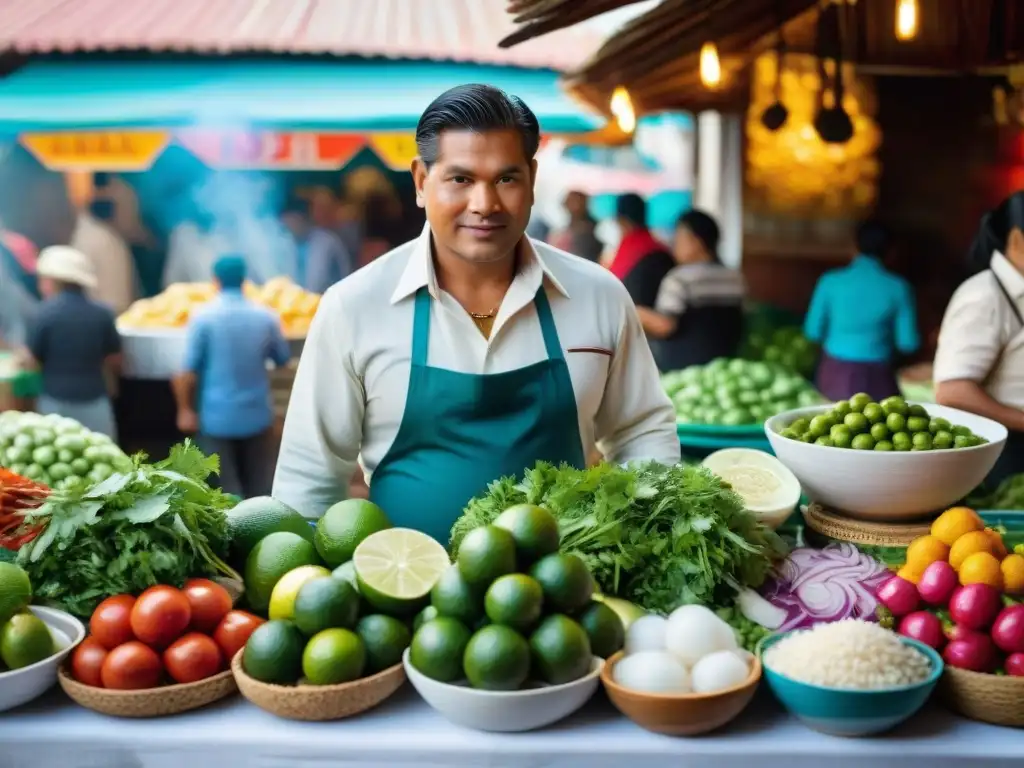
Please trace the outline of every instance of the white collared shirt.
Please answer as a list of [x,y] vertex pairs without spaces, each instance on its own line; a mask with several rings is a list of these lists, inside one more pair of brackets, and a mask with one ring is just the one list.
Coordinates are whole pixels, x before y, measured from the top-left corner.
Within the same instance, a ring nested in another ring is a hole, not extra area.
[[77,216],[76,226],[70,239],[70,245],[86,255],[93,264],[97,280],[95,288],[88,292],[91,298],[110,307],[117,316],[123,313],[133,303],[136,293],[134,260],[129,246],[113,226],[84,211]]
[[934,382],[969,380],[982,384],[989,395],[1002,405],[1024,409],[1024,329],[995,279],[1001,282],[1020,312],[1024,316],[1024,277],[1003,254],[996,252],[992,258],[990,268],[968,279],[954,292],[943,318],[934,364]]
[[312,518],[318,517],[332,504],[346,497],[351,476],[360,465],[368,482],[394,440],[404,415],[409,383],[414,300],[417,290],[426,286],[432,297],[428,365],[471,374],[493,374],[521,368],[546,359],[545,347],[533,298],[544,283],[576,396],[581,441],[586,454],[595,446],[613,463],[648,458],[672,465],[681,459],[673,406],[661,388],[658,372],[632,302],[622,283],[604,268],[524,236],[520,268],[502,302],[489,339],[483,336],[461,304],[438,287],[432,261],[429,228],[420,237],[395,249],[326,291],[311,326],[296,374],[286,418],[273,489],[274,496]]

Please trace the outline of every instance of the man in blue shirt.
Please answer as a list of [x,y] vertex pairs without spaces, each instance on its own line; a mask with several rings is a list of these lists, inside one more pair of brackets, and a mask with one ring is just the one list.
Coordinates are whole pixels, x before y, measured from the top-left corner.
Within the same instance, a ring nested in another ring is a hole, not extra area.
[[281,331],[279,318],[271,312],[248,301],[241,293],[247,265],[241,256],[222,256],[214,265],[214,278],[220,290],[219,296],[196,313],[189,322],[184,369],[173,383],[178,412],[178,428],[185,433],[198,432],[198,442],[205,452],[218,454],[221,462],[220,484],[224,491],[243,497],[266,495],[270,492],[273,470],[272,444],[269,432],[274,418],[267,361],[283,367],[290,359],[290,348]]
[[900,392],[893,369],[893,360],[897,353],[908,355],[920,347],[913,290],[905,280],[887,270],[883,263],[888,244],[887,232],[878,222],[867,221],[858,228],[857,239],[858,253],[848,266],[825,273],[816,285],[805,322],[804,333],[810,340],[822,344],[824,353],[818,370],[817,387],[830,400],[841,400],[864,391],[877,401]]
[[321,294],[338,281],[348,276],[355,268],[355,256],[351,254],[338,234],[328,229],[315,225],[311,220],[308,203],[301,200],[289,200],[282,214],[282,221],[294,240],[293,271],[292,276],[296,283],[308,291]]

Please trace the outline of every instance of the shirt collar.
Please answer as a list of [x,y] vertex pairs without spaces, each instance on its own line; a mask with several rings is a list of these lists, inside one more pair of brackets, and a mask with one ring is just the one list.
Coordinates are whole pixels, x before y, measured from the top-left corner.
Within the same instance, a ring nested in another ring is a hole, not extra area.
[[[432,255],[430,226],[426,224],[420,236],[413,242],[408,262],[391,297],[391,303],[395,304],[414,294],[421,288],[426,287],[432,298],[439,301],[440,291],[436,277]],[[536,244],[524,234],[519,245],[521,260],[515,282],[535,293],[545,279],[553,287],[568,299],[568,293],[546,264]]]
[[853,264],[863,267],[865,266],[878,268],[882,266],[880,261],[877,257],[861,253],[858,253],[853,260]]
[[990,268],[1014,300],[1024,297],[1024,276],[1000,251],[995,251],[990,262]]

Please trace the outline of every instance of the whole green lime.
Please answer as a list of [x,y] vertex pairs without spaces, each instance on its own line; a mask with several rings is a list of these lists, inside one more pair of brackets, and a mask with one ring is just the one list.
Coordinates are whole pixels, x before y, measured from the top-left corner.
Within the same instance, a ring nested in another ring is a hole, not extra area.
[[0,625],[16,614],[26,609],[31,601],[32,595],[32,587],[28,574],[16,564],[8,562],[0,562]]
[[409,648],[410,662],[414,668],[427,677],[441,682],[450,683],[464,678],[463,655],[471,636],[470,631],[460,622],[452,618],[440,617],[422,624],[413,637]]
[[279,580],[290,571],[305,565],[320,565],[320,559],[313,545],[299,534],[288,532],[275,532],[259,541],[249,554],[246,561],[244,578],[246,598],[251,608],[256,612],[263,613],[267,611],[274,588]]
[[436,610],[438,615],[454,618],[469,626],[473,625],[484,615],[483,604],[480,591],[472,587],[463,577],[460,568],[456,565],[452,565],[439,578],[431,591],[431,604]]
[[439,617],[441,615],[433,605],[428,605],[419,612],[415,617],[412,623],[412,629],[414,633],[419,630],[422,625]]
[[457,564],[466,582],[476,588],[485,589],[499,576],[515,572],[516,568],[516,545],[513,536],[507,530],[491,525],[475,528],[465,536],[458,550]]
[[508,508],[495,519],[493,525],[508,531],[514,539],[519,566],[524,567],[545,556],[557,552],[560,540],[559,526],[555,517],[548,510],[534,505],[522,504]]
[[329,576],[314,579],[305,583],[299,590],[295,598],[293,614],[294,623],[306,636],[312,636],[324,630],[334,628],[345,628],[350,629],[355,626],[359,611],[359,594],[348,582]]
[[242,660],[242,667],[248,675],[265,683],[285,685],[296,683],[302,673],[302,662],[305,640],[301,633],[290,621],[269,621],[256,628],[245,645]]
[[530,637],[529,644],[534,666],[546,683],[556,685],[570,682],[584,676],[590,671],[593,653],[587,633],[579,624],[563,615],[554,615],[546,618]]
[[366,650],[367,674],[374,674],[400,663],[404,652],[411,642],[411,635],[406,624],[393,617],[380,614],[375,614],[361,617],[354,631],[362,640]]
[[328,566],[335,568],[350,560],[359,544],[372,534],[393,527],[382,509],[368,500],[360,499],[349,499],[336,504],[327,510],[317,523],[314,538],[314,543],[318,552]]
[[310,685],[335,685],[353,681],[362,677],[366,664],[366,650],[360,637],[351,630],[340,628],[334,628],[321,631],[312,637],[307,644],[302,655],[302,673]]
[[15,670],[34,664],[51,656],[55,651],[54,641],[49,629],[43,621],[32,613],[27,612],[14,615],[0,629],[0,658],[9,669]]
[[578,556],[567,554],[554,554],[541,559],[532,568],[530,574],[541,586],[543,593],[546,610],[573,613],[585,607],[591,599],[594,589],[593,579],[584,562]]
[[309,541],[313,541],[313,529],[308,520],[291,507],[269,496],[248,498],[226,512],[231,539],[231,554],[233,559],[243,564],[256,543],[272,533],[279,532],[289,532],[297,534]]
[[541,586],[535,579],[523,574],[507,574],[496,579],[487,591],[485,598],[485,609],[488,619],[494,624],[504,625],[525,633],[533,627],[542,615],[543,601],[543,592]]
[[607,659],[624,647],[625,637],[625,629],[622,621],[619,616],[614,610],[604,603],[594,601],[579,615],[579,623],[586,633],[589,640],[592,653],[598,657]]
[[474,688],[495,691],[517,691],[528,678],[531,666],[530,648],[526,640],[514,630],[506,626],[490,625],[478,630],[470,639],[463,654],[463,665],[466,677]]

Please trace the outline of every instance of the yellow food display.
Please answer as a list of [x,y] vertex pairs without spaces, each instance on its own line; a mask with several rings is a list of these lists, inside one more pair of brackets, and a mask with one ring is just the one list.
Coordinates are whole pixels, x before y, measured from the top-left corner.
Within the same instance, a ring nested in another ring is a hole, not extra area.
[[[163,292],[151,298],[137,300],[118,319],[119,326],[126,329],[151,330],[183,328],[187,324],[192,312],[215,297],[218,290],[213,283],[181,283],[171,285]],[[281,319],[283,333],[290,338],[304,338],[319,304],[320,295],[305,290],[285,277],[275,277],[260,286],[247,281],[243,286],[243,294],[252,301],[276,312]]]

